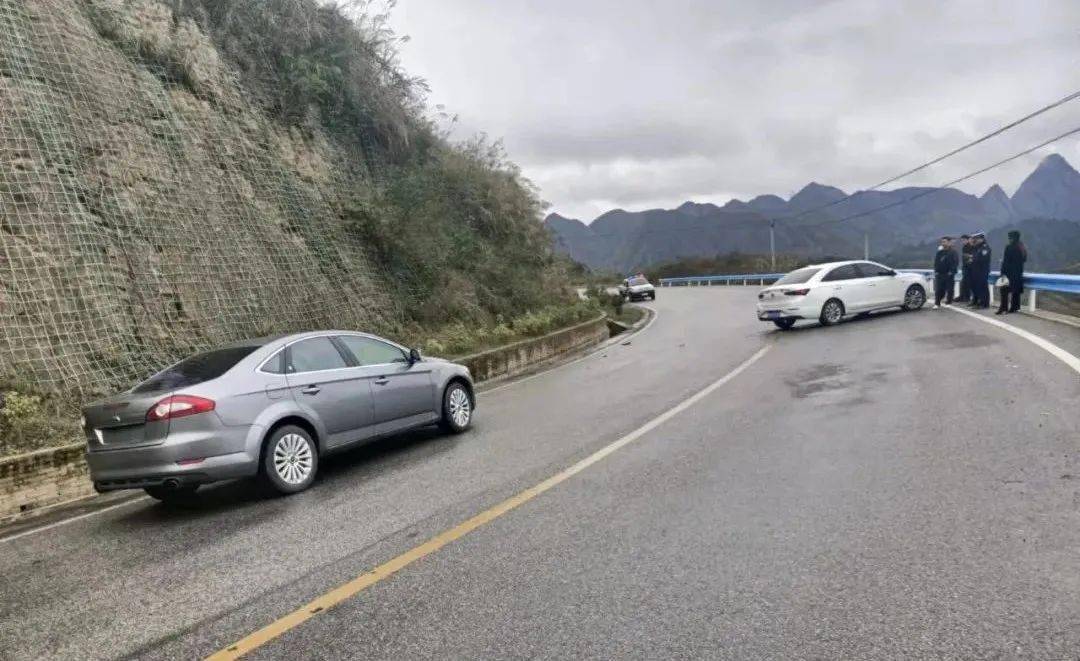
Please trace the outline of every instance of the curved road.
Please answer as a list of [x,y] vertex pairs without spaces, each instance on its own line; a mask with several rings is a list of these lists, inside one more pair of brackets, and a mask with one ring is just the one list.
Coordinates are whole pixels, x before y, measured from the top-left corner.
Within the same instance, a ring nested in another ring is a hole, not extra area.
[[[195,658],[219,651],[314,599],[559,472],[679,406],[678,410],[584,470],[330,609],[268,641],[248,658],[719,658],[1074,657],[1080,645],[1080,375],[1051,354],[1012,333],[950,310],[884,314],[826,329],[812,326],[781,334],[753,319],[754,288],[661,289],[656,321],[642,333],[559,369],[481,395],[475,430],[453,439],[424,431],[327,460],[315,488],[292,498],[266,499],[245,482],[208,489],[198,507],[176,512],[142,499],[78,521],[0,543],[0,658]],[[1080,330],[1025,317],[1014,321],[1076,355],[1080,352]],[[686,401],[768,347],[757,361],[686,406]]]

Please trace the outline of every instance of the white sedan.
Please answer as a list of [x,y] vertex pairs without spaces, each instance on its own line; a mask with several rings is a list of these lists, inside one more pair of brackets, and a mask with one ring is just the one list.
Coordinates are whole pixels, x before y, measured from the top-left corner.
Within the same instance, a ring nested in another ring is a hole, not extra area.
[[866,261],[846,261],[809,266],[790,272],[771,286],[765,288],[758,294],[757,313],[759,320],[772,322],[781,329],[788,330],[799,320],[818,320],[825,326],[836,324],[846,316],[864,314],[878,310],[900,307],[906,310],[918,310],[927,301],[927,283],[923,275],[898,272],[880,264]]

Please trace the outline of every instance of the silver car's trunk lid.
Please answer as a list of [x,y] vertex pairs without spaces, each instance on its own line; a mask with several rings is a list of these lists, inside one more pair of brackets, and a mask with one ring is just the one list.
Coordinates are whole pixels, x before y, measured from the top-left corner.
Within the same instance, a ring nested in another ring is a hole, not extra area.
[[163,442],[168,433],[169,421],[146,422],[147,412],[159,401],[170,394],[170,391],[159,392],[121,393],[82,408],[89,451],[94,451],[141,445],[149,445]]

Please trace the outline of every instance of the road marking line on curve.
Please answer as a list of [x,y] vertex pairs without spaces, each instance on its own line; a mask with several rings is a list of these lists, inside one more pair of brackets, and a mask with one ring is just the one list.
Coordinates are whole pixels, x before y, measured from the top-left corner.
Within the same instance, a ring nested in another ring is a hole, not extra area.
[[568,361],[519,379],[513,379],[506,383],[498,385],[489,389],[478,389],[479,394],[488,394],[533,380],[547,375],[596,356],[602,350],[620,341],[624,341],[626,337],[635,337],[649,328],[658,318],[659,313],[650,307],[653,313],[650,319],[640,328],[635,330],[628,336],[624,333],[613,337],[591,349],[585,354],[572,360]]
[[31,535],[52,529],[126,506],[137,503],[152,500],[150,497],[144,496],[144,497],[127,500],[103,508],[34,528],[6,537],[0,537],[0,543],[9,542]]
[[207,657],[208,661],[219,661],[237,659],[333,607],[349,599],[409,566],[551,489],[638,439],[689,408],[732,380],[764,356],[771,346],[766,345],[732,371],[636,429],[558,473],[437,535],[348,582],[343,584],[227,647]]
[[967,310],[960,309],[953,306],[948,306],[949,309],[1003,329],[1028,340],[1051,354],[1080,374],[1080,359],[1076,356],[1047,340],[1031,332],[1013,325]]

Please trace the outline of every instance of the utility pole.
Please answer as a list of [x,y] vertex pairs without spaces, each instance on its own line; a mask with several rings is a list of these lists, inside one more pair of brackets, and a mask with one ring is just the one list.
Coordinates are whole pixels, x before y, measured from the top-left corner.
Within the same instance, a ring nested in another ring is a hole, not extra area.
[[771,265],[771,269],[774,273],[776,270],[775,240],[775,235],[774,231],[775,225],[775,220],[770,220],[770,245]]
[[864,235],[864,260],[869,260],[869,236],[867,231]]

